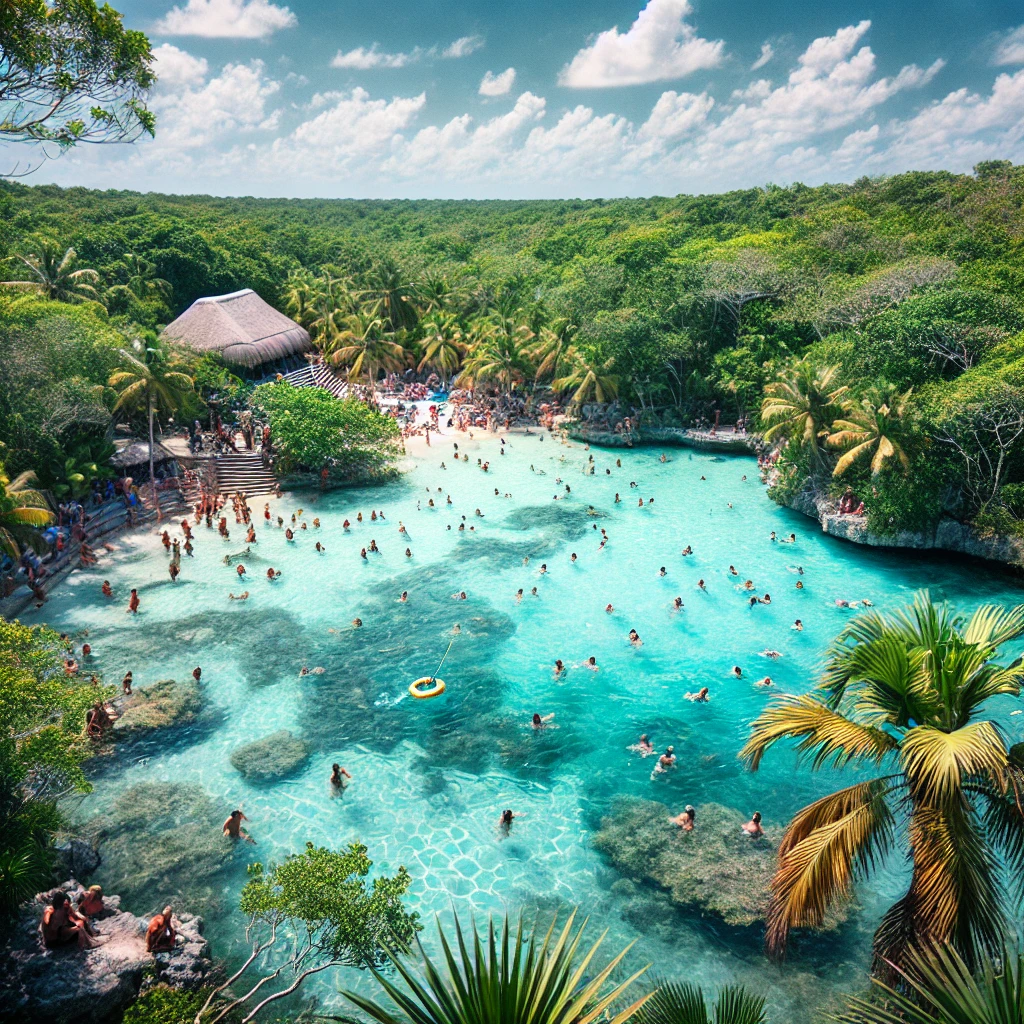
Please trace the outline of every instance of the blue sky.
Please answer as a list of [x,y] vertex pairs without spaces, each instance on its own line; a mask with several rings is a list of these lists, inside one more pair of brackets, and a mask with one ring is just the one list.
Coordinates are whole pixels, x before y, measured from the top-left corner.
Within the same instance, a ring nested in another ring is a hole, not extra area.
[[271,196],[511,198],[640,195],[719,191],[768,183],[848,181],[862,175],[935,168],[967,171],[979,160],[1002,156],[1024,163],[1024,5],[956,0],[877,2],[793,0],[784,6],[741,0],[591,0],[577,3],[512,0],[505,3],[324,0],[113,0],[129,26],[145,29],[153,40],[160,80],[151,102],[159,117],[157,139],[120,147],[88,147],[43,166],[28,181],[186,193]]

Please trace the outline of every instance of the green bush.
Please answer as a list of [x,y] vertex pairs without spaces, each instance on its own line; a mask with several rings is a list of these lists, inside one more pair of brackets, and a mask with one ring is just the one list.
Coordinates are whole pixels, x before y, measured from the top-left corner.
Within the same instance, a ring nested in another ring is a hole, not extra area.
[[159,985],[149,990],[128,1007],[123,1018],[123,1024],[192,1024],[196,1014],[206,999],[207,991],[190,992],[173,989],[165,985]]

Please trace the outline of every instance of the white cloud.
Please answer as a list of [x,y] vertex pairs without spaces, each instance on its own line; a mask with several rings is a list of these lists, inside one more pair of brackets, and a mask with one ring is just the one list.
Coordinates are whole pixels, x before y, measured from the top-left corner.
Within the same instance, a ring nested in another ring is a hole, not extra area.
[[379,50],[375,42],[370,48],[359,47],[343,53],[340,49],[331,61],[331,67],[365,70],[382,67],[387,68],[400,68],[418,60],[423,52],[418,48],[408,53],[386,53]]
[[335,176],[353,171],[375,174],[380,162],[400,140],[400,132],[410,126],[426,103],[426,94],[405,98],[397,97],[390,100],[372,99],[366,89],[356,88],[349,92],[320,94],[321,104],[332,104],[313,118],[303,122],[288,135],[276,140],[262,158],[261,170],[272,174],[283,165],[303,168],[315,176]]
[[511,67],[494,76],[491,71],[487,71],[480,83],[478,91],[479,95],[490,97],[504,96],[510,92],[516,77],[515,68]]
[[698,37],[694,28],[684,20],[692,9],[688,0],[650,0],[626,33],[620,33],[616,26],[599,34],[590,46],[581,49],[559,75],[559,85],[580,88],[592,88],[639,84],[682,77],[695,71],[714,67],[721,63],[724,47],[723,41],[711,41]]
[[262,39],[279,30],[296,26],[298,20],[288,7],[275,5],[266,0],[188,0],[185,7],[174,6],[153,28],[157,35],[191,35],[212,38]]
[[441,57],[447,59],[457,59],[468,55],[483,47],[484,43],[483,38],[477,35],[465,36],[455,40],[442,50]]
[[993,64],[1000,65],[1024,64],[1024,24],[1007,33],[1002,39],[996,49],[993,59]]
[[772,46],[768,41],[762,44],[760,55],[751,66],[750,70],[754,71],[758,70],[768,64],[774,57],[774,50]]
[[205,81],[208,70],[208,62],[202,58],[197,58],[171,44],[162,44],[153,49],[154,65],[160,89],[177,90],[198,86]]

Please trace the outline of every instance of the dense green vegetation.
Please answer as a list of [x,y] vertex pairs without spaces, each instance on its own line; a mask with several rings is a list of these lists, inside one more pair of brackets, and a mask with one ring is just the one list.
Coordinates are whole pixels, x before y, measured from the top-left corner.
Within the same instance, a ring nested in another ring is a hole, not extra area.
[[[147,195],[4,184],[0,189],[0,275],[14,282],[0,311],[0,341],[19,371],[0,394],[0,437],[11,449],[9,471],[35,470],[46,485],[61,478],[64,448],[88,463],[96,457],[96,400],[88,386],[105,383],[126,337],[149,336],[199,296],[251,287],[309,328],[327,361],[364,381],[406,365],[509,391],[535,379],[581,404],[614,400],[652,424],[685,425],[718,412],[724,423],[743,416],[759,427],[762,400],[770,399],[776,439],[787,439],[773,493],[782,501],[808,486],[837,494],[850,485],[865,502],[872,529],[928,528],[944,513],[1001,533],[1019,531],[1024,479],[1024,259],[1024,169],[997,161],[979,165],[973,177],[933,171],[827,186],[754,189],[725,195],[636,200],[517,202],[255,200]],[[779,412],[777,399],[804,404],[807,384],[827,375],[831,397],[800,424]],[[234,380],[207,358],[195,374],[199,391]],[[73,351],[55,367],[46,354],[55,335]]]

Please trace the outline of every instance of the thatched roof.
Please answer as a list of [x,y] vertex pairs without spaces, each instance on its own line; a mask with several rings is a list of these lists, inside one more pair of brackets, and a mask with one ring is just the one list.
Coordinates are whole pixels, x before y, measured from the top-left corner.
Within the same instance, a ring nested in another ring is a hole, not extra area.
[[[145,441],[134,441],[120,449],[111,456],[109,461],[115,468],[124,468],[149,464],[149,443]],[[153,454],[155,463],[175,458],[173,454],[157,442],[154,446]]]
[[229,294],[198,299],[165,329],[162,337],[185,344],[199,352],[219,352],[226,363],[251,368],[266,362],[308,351],[312,348],[307,331],[265,302],[250,288]]

